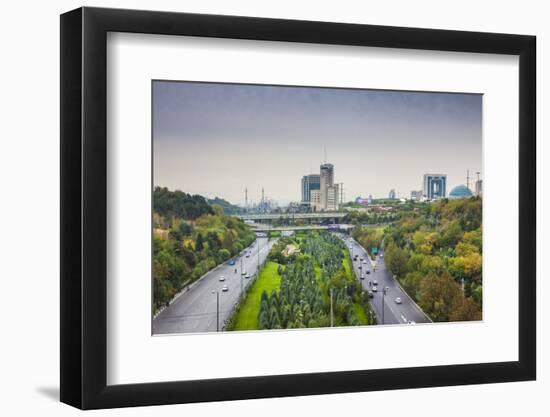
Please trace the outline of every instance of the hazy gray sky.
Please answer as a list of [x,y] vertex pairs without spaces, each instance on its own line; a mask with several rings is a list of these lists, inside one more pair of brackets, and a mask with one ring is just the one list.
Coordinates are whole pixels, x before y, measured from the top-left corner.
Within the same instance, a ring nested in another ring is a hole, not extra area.
[[282,203],[301,200],[300,180],[304,174],[319,173],[326,146],[326,160],[334,165],[335,182],[343,182],[346,200],[361,196],[387,197],[389,190],[394,188],[399,196],[408,197],[411,190],[421,190],[423,173],[447,173],[448,193],[453,186],[465,183],[467,168],[473,178],[482,167],[482,95],[299,87],[153,81],[153,124],[154,184],[210,197],[218,196],[238,205],[244,203],[244,188],[248,187],[249,201],[259,201],[263,185],[266,196]]

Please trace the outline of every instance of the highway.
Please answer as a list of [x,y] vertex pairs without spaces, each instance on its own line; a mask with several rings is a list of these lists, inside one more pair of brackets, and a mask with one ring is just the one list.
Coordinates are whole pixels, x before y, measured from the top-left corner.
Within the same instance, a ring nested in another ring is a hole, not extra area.
[[[359,279],[363,273],[364,280],[360,280],[364,289],[371,291],[375,281],[377,281],[377,292],[373,292],[374,297],[370,299],[370,303],[376,315],[378,324],[406,324],[411,322],[418,323],[428,323],[430,321],[419,308],[400,287],[389,270],[386,267],[384,260],[382,250],[378,255],[375,262],[377,271],[373,271],[373,264],[369,259],[365,249],[352,238],[348,238],[344,240],[348,247],[352,259],[354,272]],[[383,301],[383,288],[387,286],[387,291]],[[358,260],[353,262],[354,254],[358,254]],[[401,304],[395,303],[397,298],[401,298]],[[359,261],[362,257],[367,263]],[[366,270],[370,270],[370,274],[365,273]],[[362,269],[358,269],[361,264]],[[368,285],[371,280],[371,286]]]
[[[239,257],[235,258],[235,265],[231,265],[227,262],[215,268],[193,283],[176,298],[172,303],[153,319],[152,330],[154,335],[163,334],[184,333],[217,332],[217,292],[219,296],[219,331],[223,329],[224,321],[229,317],[239,298],[241,291],[241,285],[244,290],[257,272],[258,259],[261,265],[265,260],[270,249],[276,241],[276,238],[270,241],[266,238],[257,238],[255,242],[248,248]],[[251,277],[247,279],[241,276],[243,271],[249,273]],[[224,284],[228,287],[228,291],[221,291]],[[222,275],[225,280],[220,282]]]

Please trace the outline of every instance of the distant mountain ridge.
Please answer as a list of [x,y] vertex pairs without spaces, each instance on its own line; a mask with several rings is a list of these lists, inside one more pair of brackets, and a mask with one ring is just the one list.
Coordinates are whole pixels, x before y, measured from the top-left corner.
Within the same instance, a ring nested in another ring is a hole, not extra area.
[[222,207],[226,215],[231,215],[238,214],[242,211],[240,207],[231,203],[224,199],[216,196],[214,199],[207,199],[208,204],[212,205],[214,204],[218,205]]

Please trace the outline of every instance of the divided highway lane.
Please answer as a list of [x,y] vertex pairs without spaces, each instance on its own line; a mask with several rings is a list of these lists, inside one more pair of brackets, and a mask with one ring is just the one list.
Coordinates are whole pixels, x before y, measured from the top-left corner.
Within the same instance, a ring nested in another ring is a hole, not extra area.
[[[376,261],[376,272],[373,271],[372,265],[364,248],[353,239],[345,239],[352,258],[354,272],[358,278],[361,276],[361,270],[358,266],[362,265],[364,280],[360,280],[364,289],[372,291],[372,286],[369,286],[369,280],[373,283],[377,281],[377,287],[378,291],[373,293],[374,297],[370,299],[370,303],[376,315],[378,324],[405,324],[410,322],[421,323],[425,323],[430,322],[424,314],[400,287],[389,270],[386,267],[383,257],[377,256]],[[384,302],[383,301],[383,287],[388,287]],[[353,262],[353,258],[356,253],[358,256],[358,260]],[[396,298],[401,298],[401,304],[396,303]],[[359,258],[363,258],[368,263],[362,263]],[[371,273],[366,275],[367,268]]]
[[[277,240],[269,241],[264,237],[259,238],[236,259],[235,265],[223,264],[209,272],[198,281],[194,283],[153,320],[153,334],[216,332],[217,326],[216,320],[217,308],[216,291],[219,291],[219,316],[220,330],[222,330],[224,322],[229,316],[238,300],[241,290],[241,281],[244,289],[252,279],[241,278],[241,271],[249,273],[251,277],[257,273],[258,259],[258,249],[260,265],[264,262],[270,249]],[[221,291],[225,283],[229,291]],[[225,277],[225,281],[220,281],[221,276]],[[249,258],[244,255],[250,253]]]

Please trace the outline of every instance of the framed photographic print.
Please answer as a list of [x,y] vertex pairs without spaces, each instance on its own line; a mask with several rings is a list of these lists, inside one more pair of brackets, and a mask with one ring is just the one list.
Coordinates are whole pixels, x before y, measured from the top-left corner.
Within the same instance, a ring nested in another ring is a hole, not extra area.
[[61,15],[61,401],[85,409],[531,380],[536,377],[535,256],[536,235],[535,138],[535,38],[531,36],[146,11],[82,8]]

